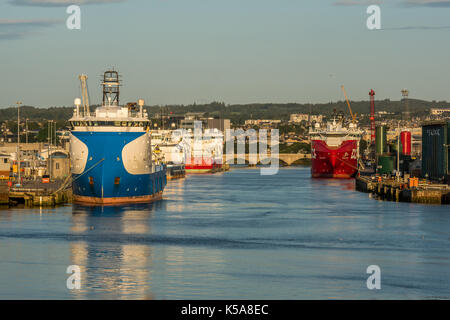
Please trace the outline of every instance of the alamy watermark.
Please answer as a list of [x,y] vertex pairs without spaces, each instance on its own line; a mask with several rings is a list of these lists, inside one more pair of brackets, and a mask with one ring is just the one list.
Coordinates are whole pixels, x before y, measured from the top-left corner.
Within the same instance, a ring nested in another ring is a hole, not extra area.
[[[81,10],[80,6],[76,5],[71,5],[66,8],[66,13],[70,15],[66,21],[66,27],[70,30],[81,30]],[[371,5],[367,8],[366,12],[369,16],[366,21],[366,25],[369,30],[381,30],[381,9],[379,5]]]
[[79,290],[81,287],[81,270],[79,266],[77,265],[71,265],[67,267],[66,272],[68,274],[70,274],[66,282],[66,288],[70,290],[75,290],[73,289]]
[[77,5],[71,5],[67,7],[66,12],[66,13],[71,15],[66,19],[66,27],[70,30],[80,30],[81,28],[81,8]]
[[367,274],[371,274],[368,278],[366,282],[367,287],[370,291],[375,289],[380,290],[381,288],[381,270],[379,266],[377,265],[370,265],[369,267],[368,265],[366,272]]
[[381,10],[380,6],[376,5],[372,5],[367,8],[366,13],[370,15],[367,19],[366,24],[367,28],[370,30],[380,30],[381,28]]

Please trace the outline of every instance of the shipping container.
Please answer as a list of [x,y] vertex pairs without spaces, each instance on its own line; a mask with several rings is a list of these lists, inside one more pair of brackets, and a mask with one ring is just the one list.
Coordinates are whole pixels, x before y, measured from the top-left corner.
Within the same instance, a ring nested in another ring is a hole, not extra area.
[[424,124],[422,128],[422,176],[431,180],[442,181],[448,180],[449,166],[448,168],[449,160],[449,122],[429,122],[431,123]]

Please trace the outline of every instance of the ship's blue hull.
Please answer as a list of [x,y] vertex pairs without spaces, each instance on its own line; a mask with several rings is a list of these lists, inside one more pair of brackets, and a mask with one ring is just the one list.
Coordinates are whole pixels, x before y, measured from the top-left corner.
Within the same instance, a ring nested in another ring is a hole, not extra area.
[[[147,202],[161,198],[162,192],[167,182],[165,166],[157,166],[155,172],[151,172],[142,174],[133,174],[125,167],[123,159],[123,150],[124,146],[143,136],[144,132],[81,132],[73,131],[72,134],[87,147],[88,154],[85,166],[83,172],[78,174],[72,174],[73,182],[73,193],[75,202],[106,204],[137,202]],[[151,169],[150,161],[149,165]]]

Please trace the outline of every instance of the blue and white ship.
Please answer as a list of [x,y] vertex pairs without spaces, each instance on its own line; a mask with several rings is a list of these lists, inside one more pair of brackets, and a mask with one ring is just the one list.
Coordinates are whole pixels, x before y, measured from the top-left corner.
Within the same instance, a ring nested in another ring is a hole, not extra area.
[[160,199],[167,181],[165,165],[152,161],[152,153],[150,129],[150,123],[147,112],[143,109],[144,102],[141,98],[137,103],[129,103],[125,106],[119,106],[119,91],[120,83],[118,71],[105,71],[103,78],[103,101],[101,106],[96,108],[94,113],[90,113],[85,74],[80,76],[83,101],[81,106],[81,99],[76,99],[74,114],[70,121],[71,128],[70,149],[73,194],[74,202],[92,204],[115,204],[149,202]]

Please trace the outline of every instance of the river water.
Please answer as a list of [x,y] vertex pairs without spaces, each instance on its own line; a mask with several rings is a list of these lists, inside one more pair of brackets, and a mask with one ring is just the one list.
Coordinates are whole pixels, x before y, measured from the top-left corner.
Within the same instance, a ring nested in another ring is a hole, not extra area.
[[[54,209],[9,209],[0,211],[0,299],[450,299],[450,207],[388,202],[370,199],[368,194],[355,192],[353,180],[311,180],[309,168],[281,169],[276,176],[261,176],[259,169],[235,169],[225,173],[210,175],[192,175],[183,180],[169,181],[162,201],[153,204],[116,207],[87,207],[71,205]],[[366,268],[376,264],[381,270],[381,290],[369,290],[366,283],[368,276]],[[81,289],[67,289],[67,268],[70,264],[80,266]]]

